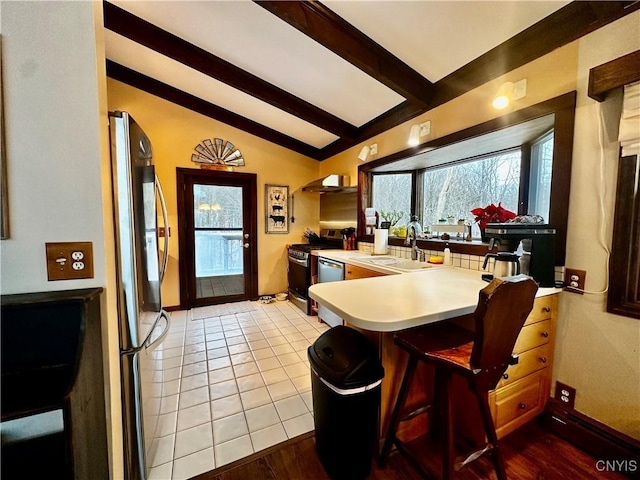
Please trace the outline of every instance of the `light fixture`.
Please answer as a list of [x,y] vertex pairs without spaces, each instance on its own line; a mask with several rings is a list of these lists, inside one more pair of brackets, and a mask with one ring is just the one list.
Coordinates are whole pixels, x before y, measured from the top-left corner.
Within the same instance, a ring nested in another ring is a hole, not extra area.
[[511,82],[506,82],[501,85],[492,102],[492,106],[497,109],[505,109],[513,100],[518,100],[526,96],[526,89],[527,83],[526,78],[515,83]]
[[420,142],[420,138],[429,135],[430,131],[430,121],[419,124],[412,125],[410,132],[408,143],[411,146],[417,146]]
[[411,146],[417,146],[419,143],[420,126],[416,124],[412,126],[410,132],[408,143]]
[[358,159],[362,161],[366,161],[366,159],[370,156],[376,155],[377,153],[377,143],[376,143],[369,146],[363,146],[358,155]]
[[506,108],[509,104],[511,100],[513,93],[514,86],[513,82],[506,82],[501,85],[492,102],[493,107],[496,109],[502,109]]
[[362,161],[365,161],[369,155],[370,149],[370,147],[368,146],[363,146],[361,150],[358,155],[358,159]]

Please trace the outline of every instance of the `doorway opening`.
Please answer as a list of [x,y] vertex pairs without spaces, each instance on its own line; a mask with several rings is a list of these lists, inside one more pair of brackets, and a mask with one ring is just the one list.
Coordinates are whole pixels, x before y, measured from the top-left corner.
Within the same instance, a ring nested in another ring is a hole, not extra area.
[[178,213],[180,256],[179,264],[180,276],[180,302],[183,309],[201,306],[257,299],[258,284],[257,271],[257,198],[256,175],[252,174],[210,170],[200,170],[177,168]]

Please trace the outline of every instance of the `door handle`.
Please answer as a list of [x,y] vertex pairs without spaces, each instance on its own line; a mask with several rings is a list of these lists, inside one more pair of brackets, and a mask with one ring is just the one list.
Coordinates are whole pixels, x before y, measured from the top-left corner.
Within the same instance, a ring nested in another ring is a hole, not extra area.
[[160,270],[160,282],[162,283],[165,275],[168,264],[169,254],[169,230],[168,215],[166,203],[163,191],[157,175],[155,177],[155,186],[158,197],[160,201],[163,220],[165,230],[164,241],[164,246],[163,257]]
[[250,238],[249,237],[249,234],[246,234],[245,232],[244,237],[246,239]]
[[248,243],[244,243],[243,246],[245,248],[249,248],[250,244]]
[[169,314],[163,309],[160,313],[158,320],[161,318],[164,318],[166,323],[164,328],[162,332],[155,340],[151,341],[151,332],[144,344],[144,345],[148,350],[152,350],[162,342],[168,333],[171,326],[171,320]]

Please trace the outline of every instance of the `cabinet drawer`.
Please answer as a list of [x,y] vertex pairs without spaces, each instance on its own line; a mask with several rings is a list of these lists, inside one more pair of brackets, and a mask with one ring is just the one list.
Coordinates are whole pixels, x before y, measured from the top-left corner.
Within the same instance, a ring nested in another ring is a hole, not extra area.
[[524,326],[519,335],[513,351],[518,354],[545,344],[550,343],[551,339],[551,320],[544,320],[539,322]]
[[549,318],[557,313],[557,295],[549,295],[547,296],[539,297],[535,299],[533,307],[525,323],[527,325]]
[[545,377],[546,372],[543,370],[494,392],[495,400],[493,404],[493,416],[496,429],[500,429],[510,423],[520,419],[524,422],[541,412],[543,407],[543,396],[545,392],[545,386],[547,383]]
[[380,276],[384,276],[384,273],[379,272],[369,269],[347,264],[345,267],[345,280],[349,280],[361,278],[366,278]]
[[553,344],[548,343],[539,347],[526,351],[519,355],[519,360],[518,364],[509,366],[497,386],[498,389],[509,385],[518,380],[523,378],[532,373],[547,367],[550,363],[553,350]]

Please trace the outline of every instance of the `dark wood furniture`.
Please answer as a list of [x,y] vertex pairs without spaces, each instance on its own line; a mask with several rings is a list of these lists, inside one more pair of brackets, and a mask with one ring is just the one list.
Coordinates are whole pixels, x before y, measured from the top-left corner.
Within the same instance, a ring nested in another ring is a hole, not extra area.
[[[380,457],[380,464],[384,465],[394,444],[424,476],[429,476],[404,443],[395,436],[400,422],[430,411],[437,410],[431,419],[430,426],[432,434],[436,431],[436,426],[444,432],[442,451],[442,478],[449,479],[453,477],[454,463],[453,375],[458,375],[466,380],[479,408],[488,444],[455,465],[459,468],[486,452],[491,452],[498,479],[506,479],[506,473],[488,398],[489,392],[495,389],[509,365],[517,362],[517,357],[512,354],[519,334],[533,307],[537,286],[529,277],[520,276],[507,279],[496,279],[480,291],[478,304],[473,315],[474,331],[468,330],[451,321],[440,322],[398,332],[394,336],[394,342],[408,353],[409,357],[403,380],[391,418],[388,432]],[[408,414],[404,414],[405,403],[419,362],[424,362],[435,369],[435,391],[433,404],[422,406]]]
[[[1,412],[3,421],[10,420],[59,409],[64,413],[65,472],[49,472],[52,478],[109,479],[109,472],[102,348],[100,299],[102,287],[67,291],[4,295],[1,300],[2,394]],[[29,460],[34,463],[41,461],[39,450],[30,449],[34,453]],[[29,465],[11,465],[23,473],[29,470]],[[39,467],[46,471],[46,465]]]

